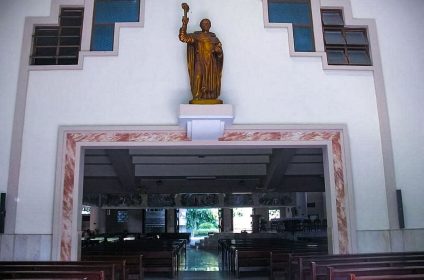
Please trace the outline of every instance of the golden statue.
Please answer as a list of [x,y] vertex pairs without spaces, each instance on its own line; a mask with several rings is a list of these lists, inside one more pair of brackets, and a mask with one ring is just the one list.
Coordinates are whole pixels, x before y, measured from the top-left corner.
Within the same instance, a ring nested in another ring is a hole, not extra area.
[[211,25],[210,19],[203,19],[200,23],[201,31],[187,34],[187,27],[189,20],[187,14],[189,7],[186,3],[182,3],[182,7],[184,11],[184,15],[182,19],[182,26],[179,32],[179,40],[187,44],[187,59],[191,90],[193,98],[189,104],[223,104],[222,100],[218,99],[220,94],[221,82],[221,76],[223,64],[223,52],[221,43],[214,33],[209,32]]

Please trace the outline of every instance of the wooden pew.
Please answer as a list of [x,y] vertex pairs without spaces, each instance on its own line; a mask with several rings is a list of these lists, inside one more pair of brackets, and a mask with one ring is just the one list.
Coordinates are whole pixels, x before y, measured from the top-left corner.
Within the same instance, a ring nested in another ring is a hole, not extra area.
[[[177,239],[179,240],[147,239],[141,239],[139,240],[134,240],[109,244],[105,244],[101,246],[93,246],[83,251],[82,256],[83,259],[96,259],[96,256],[109,255],[143,255],[143,264],[142,269],[139,269],[140,277],[143,277],[144,272],[169,272],[172,277],[176,276],[178,272],[178,265],[180,256],[184,250],[186,244],[185,240]],[[129,264],[127,259],[127,261],[127,267]]]
[[357,260],[356,262],[330,263],[320,263],[312,262],[310,263],[311,269],[310,268],[311,274],[308,276],[304,274],[304,279],[317,280],[326,279],[328,278],[327,271],[327,267],[331,266],[335,269],[364,268],[373,268],[382,267],[380,268],[389,267],[397,267],[420,266],[424,266],[424,260],[407,260],[388,258],[388,259],[379,261],[375,262],[374,260],[370,262],[366,260],[365,261]]
[[267,251],[268,253],[271,251],[280,251],[288,253],[291,253],[295,251],[299,251],[313,253],[319,251],[323,251],[322,246],[303,241],[304,242],[294,242],[291,240],[276,238],[269,239],[263,238],[258,239],[224,239],[219,241],[219,247],[223,264],[223,268],[231,271],[235,271],[235,254],[236,250],[241,251],[247,250],[254,251]]
[[[319,252],[321,255],[327,251],[327,247],[319,243],[309,241],[295,241],[278,238],[259,238],[257,239],[223,239],[219,240],[219,250],[221,254],[222,264],[223,269],[231,271],[235,274],[239,273],[240,261],[236,266],[236,259],[240,258],[238,255],[236,258],[236,250],[239,256],[242,251],[252,251],[261,252],[270,256],[268,271],[269,269],[271,272],[270,277],[273,277],[275,273],[281,272],[287,274],[288,266],[287,255],[297,251],[312,254]],[[272,251],[273,255],[270,254]]]
[[290,262],[290,278],[304,280],[304,275],[310,275],[310,268],[307,264],[313,261],[317,263],[328,264],[348,263],[361,261],[364,262],[370,262],[396,260],[424,260],[424,252],[401,252],[399,253],[376,253],[362,254],[340,255],[305,255],[295,256]]
[[47,264],[39,265],[29,264],[25,265],[19,264],[13,264],[9,265],[0,265],[0,271],[29,271],[27,272],[36,271],[51,271],[58,272],[69,271],[67,272],[74,271],[82,272],[89,271],[103,271],[104,273],[105,279],[115,280],[115,265],[111,264],[83,265],[55,265]]
[[0,271],[0,279],[74,279],[95,280],[106,280],[103,271]]
[[409,267],[397,267],[375,268],[360,268],[340,269],[336,269],[332,267],[328,267],[328,280],[349,280],[351,274],[355,274],[357,276],[371,276],[394,275],[417,274],[424,274],[424,266],[411,266]]
[[134,275],[140,280],[144,280],[143,271],[143,255],[83,255],[81,257],[82,261],[99,262],[119,262],[123,263],[122,279],[127,280],[130,275]]
[[415,274],[397,275],[390,275],[370,276],[355,276],[355,274],[351,274],[350,276],[350,280],[411,280],[424,279],[424,274]]
[[235,274],[238,279],[242,270],[249,271],[266,271],[270,273],[270,251],[256,251],[246,250],[240,251],[236,250],[235,257]]
[[168,272],[171,278],[177,277],[178,265],[176,252],[172,250],[162,251],[144,251],[143,254],[144,259],[143,264],[143,269],[145,273],[154,272]]
[[292,279],[291,276],[293,274],[291,270],[292,266],[291,264],[296,258],[304,256],[321,256],[326,254],[322,251],[314,251],[316,252],[297,250],[299,251],[294,252],[276,251],[272,251],[271,260],[271,268],[273,272],[272,276],[279,273],[284,275],[285,279]]
[[[0,261],[0,267],[11,266],[25,266],[38,267],[42,268],[42,266],[57,266],[61,267],[65,266],[66,269],[69,265],[72,270],[78,269],[76,267],[100,266],[112,266],[114,271],[112,277],[116,280],[126,280],[125,272],[126,266],[125,260],[117,260],[115,261]],[[112,278],[107,275],[107,271],[105,271],[105,275],[106,279]]]

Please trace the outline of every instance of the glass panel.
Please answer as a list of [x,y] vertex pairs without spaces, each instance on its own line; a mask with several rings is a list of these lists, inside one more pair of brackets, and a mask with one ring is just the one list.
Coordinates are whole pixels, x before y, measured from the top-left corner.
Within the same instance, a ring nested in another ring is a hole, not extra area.
[[165,209],[146,209],[145,214],[145,222],[144,227],[145,233],[161,233],[166,231],[165,226],[166,214]]
[[79,47],[80,43],[80,37],[78,36],[76,37],[61,37],[60,40],[60,45],[78,45]]
[[103,23],[126,22],[137,22],[139,19],[139,1],[112,1],[108,2],[104,1],[96,1],[95,8],[94,23]]
[[63,46],[59,48],[59,56],[77,56],[79,51],[79,47],[63,47]]
[[322,21],[324,25],[332,25],[343,26],[344,24],[344,22],[341,13],[338,11],[323,11],[322,14]]
[[287,2],[289,3],[279,2],[269,2],[268,6],[269,18],[269,22],[280,23],[286,23],[307,24],[311,24],[310,9],[308,3],[293,3]]
[[301,52],[312,52],[315,50],[314,47],[313,37],[312,32],[310,28],[298,27],[294,27],[293,31],[294,33],[294,38],[295,50]]
[[371,61],[369,56],[367,52],[364,50],[348,50],[348,54],[349,62],[350,64],[361,65],[371,65]]
[[83,14],[83,9],[62,9],[61,11],[61,15],[64,16],[82,16]]
[[76,57],[74,58],[59,58],[58,61],[58,65],[71,65],[78,64],[78,58]]
[[324,39],[326,44],[340,44],[344,45],[346,44],[345,40],[341,31],[324,31]]
[[33,61],[32,65],[55,65],[56,63],[56,62],[55,58],[34,58]]
[[34,32],[35,36],[58,36],[58,31],[59,27],[49,27],[45,26],[47,27],[36,27]]
[[364,45],[368,44],[367,36],[366,35],[364,31],[347,31],[346,34],[346,38],[347,44],[356,45]]
[[56,46],[58,42],[58,37],[56,36],[50,36],[46,37],[35,37],[35,45],[38,46]]
[[81,26],[82,24],[82,17],[76,17],[73,16],[69,17],[61,17],[60,24],[62,26]]
[[56,56],[56,53],[57,47],[55,46],[51,47],[39,47],[35,48],[34,55],[35,56]]
[[128,221],[128,211],[122,210],[118,210],[117,212],[117,216],[116,218],[118,223],[124,223]]
[[80,36],[81,30],[81,28],[79,27],[64,27],[66,28],[62,28],[61,35],[64,36]]
[[327,50],[327,56],[328,64],[347,64],[347,60],[343,50]]
[[94,51],[112,51],[113,49],[114,28],[114,24],[110,24],[112,25],[102,25],[94,26],[93,28],[92,35],[91,50]]

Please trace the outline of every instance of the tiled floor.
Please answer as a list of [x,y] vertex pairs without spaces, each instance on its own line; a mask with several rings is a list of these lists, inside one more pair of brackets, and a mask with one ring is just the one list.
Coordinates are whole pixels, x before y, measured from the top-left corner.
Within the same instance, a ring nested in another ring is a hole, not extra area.
[[180,267],[181,272],[182,271],[219,271],[220,265],[220,259],[216,250],[207,250],[197,249],[193,247],[187,248],[186,258],[182,260]]
[[[178,279],[197,280],[220,280],[235,279],[227,272],[220,271],[220,258],[218,255],[217,251],[205,250],[193,248],[188,248],[187,251],[186,259],[181,261],[180,267],[180,271],[178,275]],[[245,275],[242,279],[251,280],[261,280],[270,279],[267,277],[260,277],[253,275]],[[146,280],[158,280],[169,279],[171,278],[162,277],[158,276],[154,277],[145,277]]]

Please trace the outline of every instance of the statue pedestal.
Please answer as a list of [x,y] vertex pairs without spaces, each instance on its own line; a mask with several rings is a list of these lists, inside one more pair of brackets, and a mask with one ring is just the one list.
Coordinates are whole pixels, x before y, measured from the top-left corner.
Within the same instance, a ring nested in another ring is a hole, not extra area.
[[192,140],[217,140],[223,136],[225,127],[227,125],[232,125],[234,117],[232,105],[228,104],[204,105],[185,104],[181,104],[179,114],[179,124],[187,128],[187,135]]

